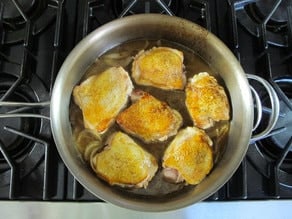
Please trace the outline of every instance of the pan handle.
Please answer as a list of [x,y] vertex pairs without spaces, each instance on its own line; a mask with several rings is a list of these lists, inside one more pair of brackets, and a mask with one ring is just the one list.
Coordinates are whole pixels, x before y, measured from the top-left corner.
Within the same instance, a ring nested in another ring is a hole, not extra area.
[[50,120],[50,117],[45,115],[29,113],[20,113],[23,111],[29,108],[33,108],[40,107],[38,108],[46,107],[50,107],[50,101],[38,102],[33,103],[25,102],[14,102],[4,101],[0,101],[0,108],[1,106],[10,107],[20,107],[15,110],[8,112],[4,114],[0,114],[0,119],[3,118],[23,117],[27,117],[38,118],[46,119]]
[[[255,75],[247,74],[247,78],[250,80],[254,80],[261,84],[266,90],[269,96],[271,105],[270,115],[268,123],[265,129],[259,133],[255,134],[253,134],[251,138],[250,143],[254,143],[254,142],[267,137],[274,127],[278,119],[280,111],[280,106],[279,99],[274,89],[268,81],[260,77]],[[259,96],[257,92],[251,84],[250,86],[251,90],[254,100],[256,107],[257,114],[255,120],[254,126],[252,131],[255,131],[259,125],[262,119],[263,107]]]

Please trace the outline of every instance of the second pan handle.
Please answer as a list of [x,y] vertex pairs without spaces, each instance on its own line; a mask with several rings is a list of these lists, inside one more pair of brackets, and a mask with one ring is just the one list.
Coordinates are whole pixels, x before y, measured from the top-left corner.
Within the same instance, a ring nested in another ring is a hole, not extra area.
[[[260,83],[266,90],[269,96],[271,104],[271,112],[268,123],[265,129],[259,133],[257,134],[252,135],[250,142],[252,143],[261,139],[265,138],[271,132],[275,125],[278,119],[280,110],[280,106],[279,99],[275,91],[271,85],[268,81],[260,77],[255,75],[247,74],[247,78],[250,80],[254,80]],[[263,112],[262,108],[262,103],[258,94],[256,90],[250,84],[251,88],[251,89],[255,102],[257,113],[255,120],[255,125],[254,123],[253,131],[255,131],[259,125],[262,119],[262,112]]]

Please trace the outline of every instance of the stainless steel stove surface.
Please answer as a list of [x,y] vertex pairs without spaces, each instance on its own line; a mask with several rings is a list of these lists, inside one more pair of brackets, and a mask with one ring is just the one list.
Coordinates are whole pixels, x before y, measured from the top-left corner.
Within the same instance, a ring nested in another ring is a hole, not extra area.
[[[232,178],[217,192],[205,201],[292,199],[292,85],[292,4],[290,0],[187,0],[183,1],[173,0],[103,0],[69,0],[0,0],[0,152],[0,200],[59,201],[85,201],[95,202],[102,201],[92,195],[78,183],[68,171],[58,154],[51,133],[49,121],[49,100],[55,78],[62,63],[73,47],[86,35],[103,24],[120,17],[141,13],[160,13],[182,17],[199,24],[215,34],[231,49],[242,65],[246,73],[258,75],[268,80],[278,94],[281,108],[278,121],[273,130],[266,138],[250,144],[246,157]],[[262,121],[255,133],[260,132],[268,121],[271,111],[266,92],[262,91],[259,86],[255,86],[264,105]],[[21,106],[4,104],[11,101],[27,103]]]

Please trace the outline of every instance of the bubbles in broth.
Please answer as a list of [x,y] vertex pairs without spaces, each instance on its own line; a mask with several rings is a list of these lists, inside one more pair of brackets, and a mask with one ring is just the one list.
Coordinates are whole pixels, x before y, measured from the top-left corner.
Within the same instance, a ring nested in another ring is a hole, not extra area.
[[[186,77],[188,79],[201,72],[206,72],[215,77],[220,85],[224,87],[223,81],[217,73],[213,71],[211,67],[196,54],[191,50],[181,45],[163,40],[138,40],[131,41],[115,47],[102,55],[88,68],[80,82],[83,81],[92,75],[100,73],[110,67],[115,67],[122,66],[131,75],[132,62],[137,53],[142,50],[148,50],[155,46],[164,46],[174,48],[183,52]],[[102,136],[96,136],[85,130],[83,123],[82,113],[78,106],[71,100],[70,109],[70,119],[77,148],[83,160],[88,164],[88,168],[90,168],[90,158],[100,151],[105,143],[106,139],[115,131],[121,131],[120,127],[116,124],[112,125]],[[117,189],[125,192],[149,196],[160,196],[179,191],[185,187],[184,183],[173,184],[168,182],[163,179],[162,174],[161,160],[165,150],[175,136],[171,137],[167,140],[163,142],[151,143],[147,144],[137,138],[131,136],[135,141],[145,149],[156,157],[160,168],[153,179],[150,182],[147,188],[135,189],[127,189],[116,186],[113,186]],[[164,90],[148,86],[142,86],[137,84],[132,80],[135,89],[140,89],[149,93],[158,99],[167,103],[170,107],[179,111],[183,118],[183,122],[182,129],[188,126],[193,126],[193,123],[189,115],[185,105],[185,94],[184,90]],[[229,121],[221,121],[216,123],[212,128],[205,130],[213,142],[214,166],[216,165],[223,153],[227,140],[227,136],[229,128]],[[131,104],[129,101],[128,106]]]

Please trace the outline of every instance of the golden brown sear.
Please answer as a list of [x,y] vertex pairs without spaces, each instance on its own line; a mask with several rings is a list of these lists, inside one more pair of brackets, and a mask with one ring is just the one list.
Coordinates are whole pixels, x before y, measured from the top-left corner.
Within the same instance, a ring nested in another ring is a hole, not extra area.
[[170,108],[166,103],[159,100],[154,97],[148,93],[141,91],[137,91],[132,93],[132,98],[137,99],[130,107],[126,109],[118,115],[116,120],[122,129],[128,133],[133,135],[141,139],[147,143],[166,140],[170,136],[176,135],[177,131],[182,124],[182,118],[178,111]]
[[147,51],[142,50],[135,58],[132,67],[132,76],[137,84],[151,86],[167,90],[178,89],[183,90],[186,82],[184,70],[183,59],[184,59],[182,51],[167,47],[154,47]]
[[110,126],[114,121],[115,118],[118,114],[125,106],[128,101],[128,96],[131,94],[133,87],[131,80],[127,72],[123,68],[119,67],[112,67],[99,74],[90,77],[74,88],[73,93],[75,103],[80,107],[82,111],[84,124],[86,128],[96,131],[98,133],[104,133]]
[[187,85],[185,90],[186,94],[186,98],[185,102],[189,113],[193,121],[194,125],[200,128],[205,129],[209,128],[213,126],[215,121],[225,120],[229,120],[230,116],[230,108],[227,96],[225,92],[223,87],[218,84],[217,80],[206,72],[203,72],[193,76],[189,81]]
[[213,166],[212,141],[204,131],[198,128],[194,127],[187,127],[179,132],[174,139],[167,148],[164,154],[162,166],[164,167],[163,172],[164,176],[167,180],[171,182],[176,183],[184,181],[188,184],[195,185],[201,182],[211,170]]
[[111,185],[117,185],[123,187],[134,187],[139,188],[143,187],[146,188],[149,182],[155,174],[158,168],[157,162],[153,155],[152,155],[146,151],[127,135],[121,132],[114,132],[109,138],[106,145],[108,145],[101,152],[96,154],[92,159],[91,165],[96,174]]

